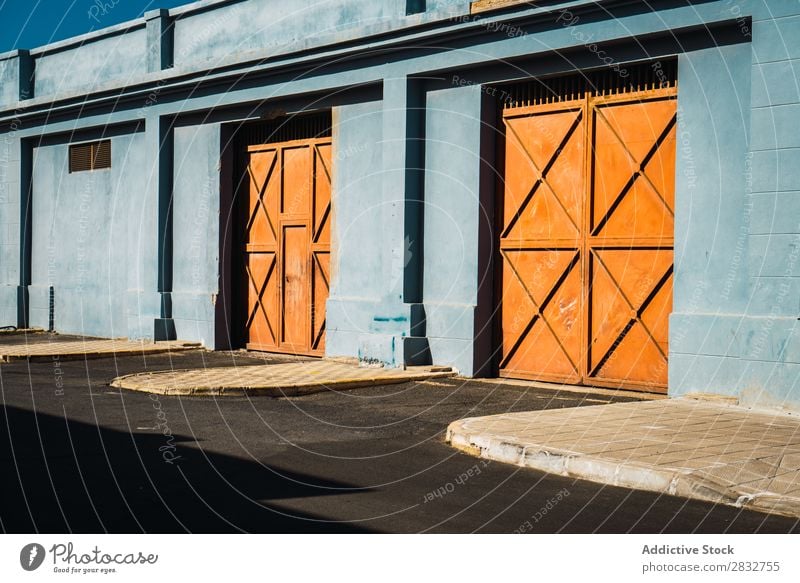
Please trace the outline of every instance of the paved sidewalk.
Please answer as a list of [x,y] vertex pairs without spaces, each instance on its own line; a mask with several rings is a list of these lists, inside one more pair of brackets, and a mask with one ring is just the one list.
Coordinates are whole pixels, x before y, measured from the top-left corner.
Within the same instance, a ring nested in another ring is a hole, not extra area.
[[749,410],[731,405],[690,399],[674,399],[499,415],[461,420],[450,424],[446,440],[456,448],[481,457],[602,483],[710,501],[800,518],[800,417]]
[[164,395],[195,396],[230,396],[257,395],[277,397],[295,396],[330,390],[345,390],[368,386],[394,384],[455,376],[451,370],[434,367],[412,367],[406,370],[362,367],[352,364],[330,360],[315,360],[311,361],[257,366],[245,366],[137,374],[120,377],[111,382],[112,387]]
[[0,337],[7,336],[16,336],[29,335],[42,334],[46,333],[43,329],[39,328],[17,328],[13,326],[9,326],[0,328]]
[[33,341],[23,341],[0,345],[0,362],[51,360],[79,360],[128,355],[157,354],[169,352],[197,349],[201,344],[176,341],[154,343],[150,341],[131,341],[123,339],[110,340],[73,338],[68,339],[48,340],[46,336],[31,337]]

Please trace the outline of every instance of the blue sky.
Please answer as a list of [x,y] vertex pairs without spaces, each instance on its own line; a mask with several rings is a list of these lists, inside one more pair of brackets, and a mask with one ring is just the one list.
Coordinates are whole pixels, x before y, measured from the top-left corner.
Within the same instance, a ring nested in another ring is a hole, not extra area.
[[140,16],[146,11],[159,8],[169,8],[190,3],[186,0],[0,0],[0,53],[19,48],[28,49],[123,22]]

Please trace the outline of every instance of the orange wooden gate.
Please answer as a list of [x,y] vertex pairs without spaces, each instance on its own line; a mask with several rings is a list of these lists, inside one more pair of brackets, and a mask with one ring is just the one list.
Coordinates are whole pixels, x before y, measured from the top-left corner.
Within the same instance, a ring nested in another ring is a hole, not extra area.
[[676,141],[677,91],[674,81],[655,87],[598,91],[588,82],[583,89],[574,80],[554,96],[552,87],[539,98],[504,110],[504,184],[499,203],[501,376],[561,382],[665,391],[667,385],[668,319],[672,306],[674,193]]
[[317,355],[324,353],[325,333],[325,307],[329,292],[330,266],[331,182],[331,138],[301,140],[247,147],[247,172],[249,179],[247,223],[245,229],[245,269],[248,282],[246,332],[247,349]]

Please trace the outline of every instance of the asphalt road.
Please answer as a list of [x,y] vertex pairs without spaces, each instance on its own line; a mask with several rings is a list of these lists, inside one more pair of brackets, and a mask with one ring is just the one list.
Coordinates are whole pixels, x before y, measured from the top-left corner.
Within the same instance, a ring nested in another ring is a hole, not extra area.
[[456,452],[443,442],[446,425],[457,418],[523,410],[598,405],[616,400],[609,397],[450,380],[372,388],[288,399],[244,398],[211,399],[156,397],[112,389],[107,385],[115,376],[143,370],[260,364],[261,360],[245,354],[194,352],[172,355],[69,362],[0,364],[0,395],[5,412],[0,418],[0,529],[6,532],[341,532],[557,532],[582,533],[788,532],[800,530],[799,521],[722,506],[595,484],[481,460]]

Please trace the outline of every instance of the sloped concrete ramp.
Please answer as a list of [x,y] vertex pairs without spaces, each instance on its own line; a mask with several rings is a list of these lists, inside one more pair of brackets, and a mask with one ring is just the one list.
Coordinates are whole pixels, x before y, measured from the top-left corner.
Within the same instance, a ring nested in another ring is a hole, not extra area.
[[329,390],[346,390],[369,386],[395,384],[454,376],[452,370],[433,367],[413,367],[405,370],[399,369],[371,368],[331,360],[317,360],[282,364],[230,367],[136,374],[117,378],[111,383],[112,387],[163,395],[194,396],[231,396],[256,395],[276,397],[296,396]]
[[53,339],[46,336],[34,336],[27,340],[17,341],[0,345],[0,362],[55,360],[78,360],[102,358],[127,355],[148,355],[196,349],[200,347],[199,343],[176,341],[163,342],[141,341],[135,341],[124,339],[88,339],[72,337]]
[[800,518],[800,417],[754,411],[734,406],[691,399],[674,399],[500,415],[455,421],[448,428],[447,441],[458,449],[477,456],[557,474],[613,485],[704,500]]

